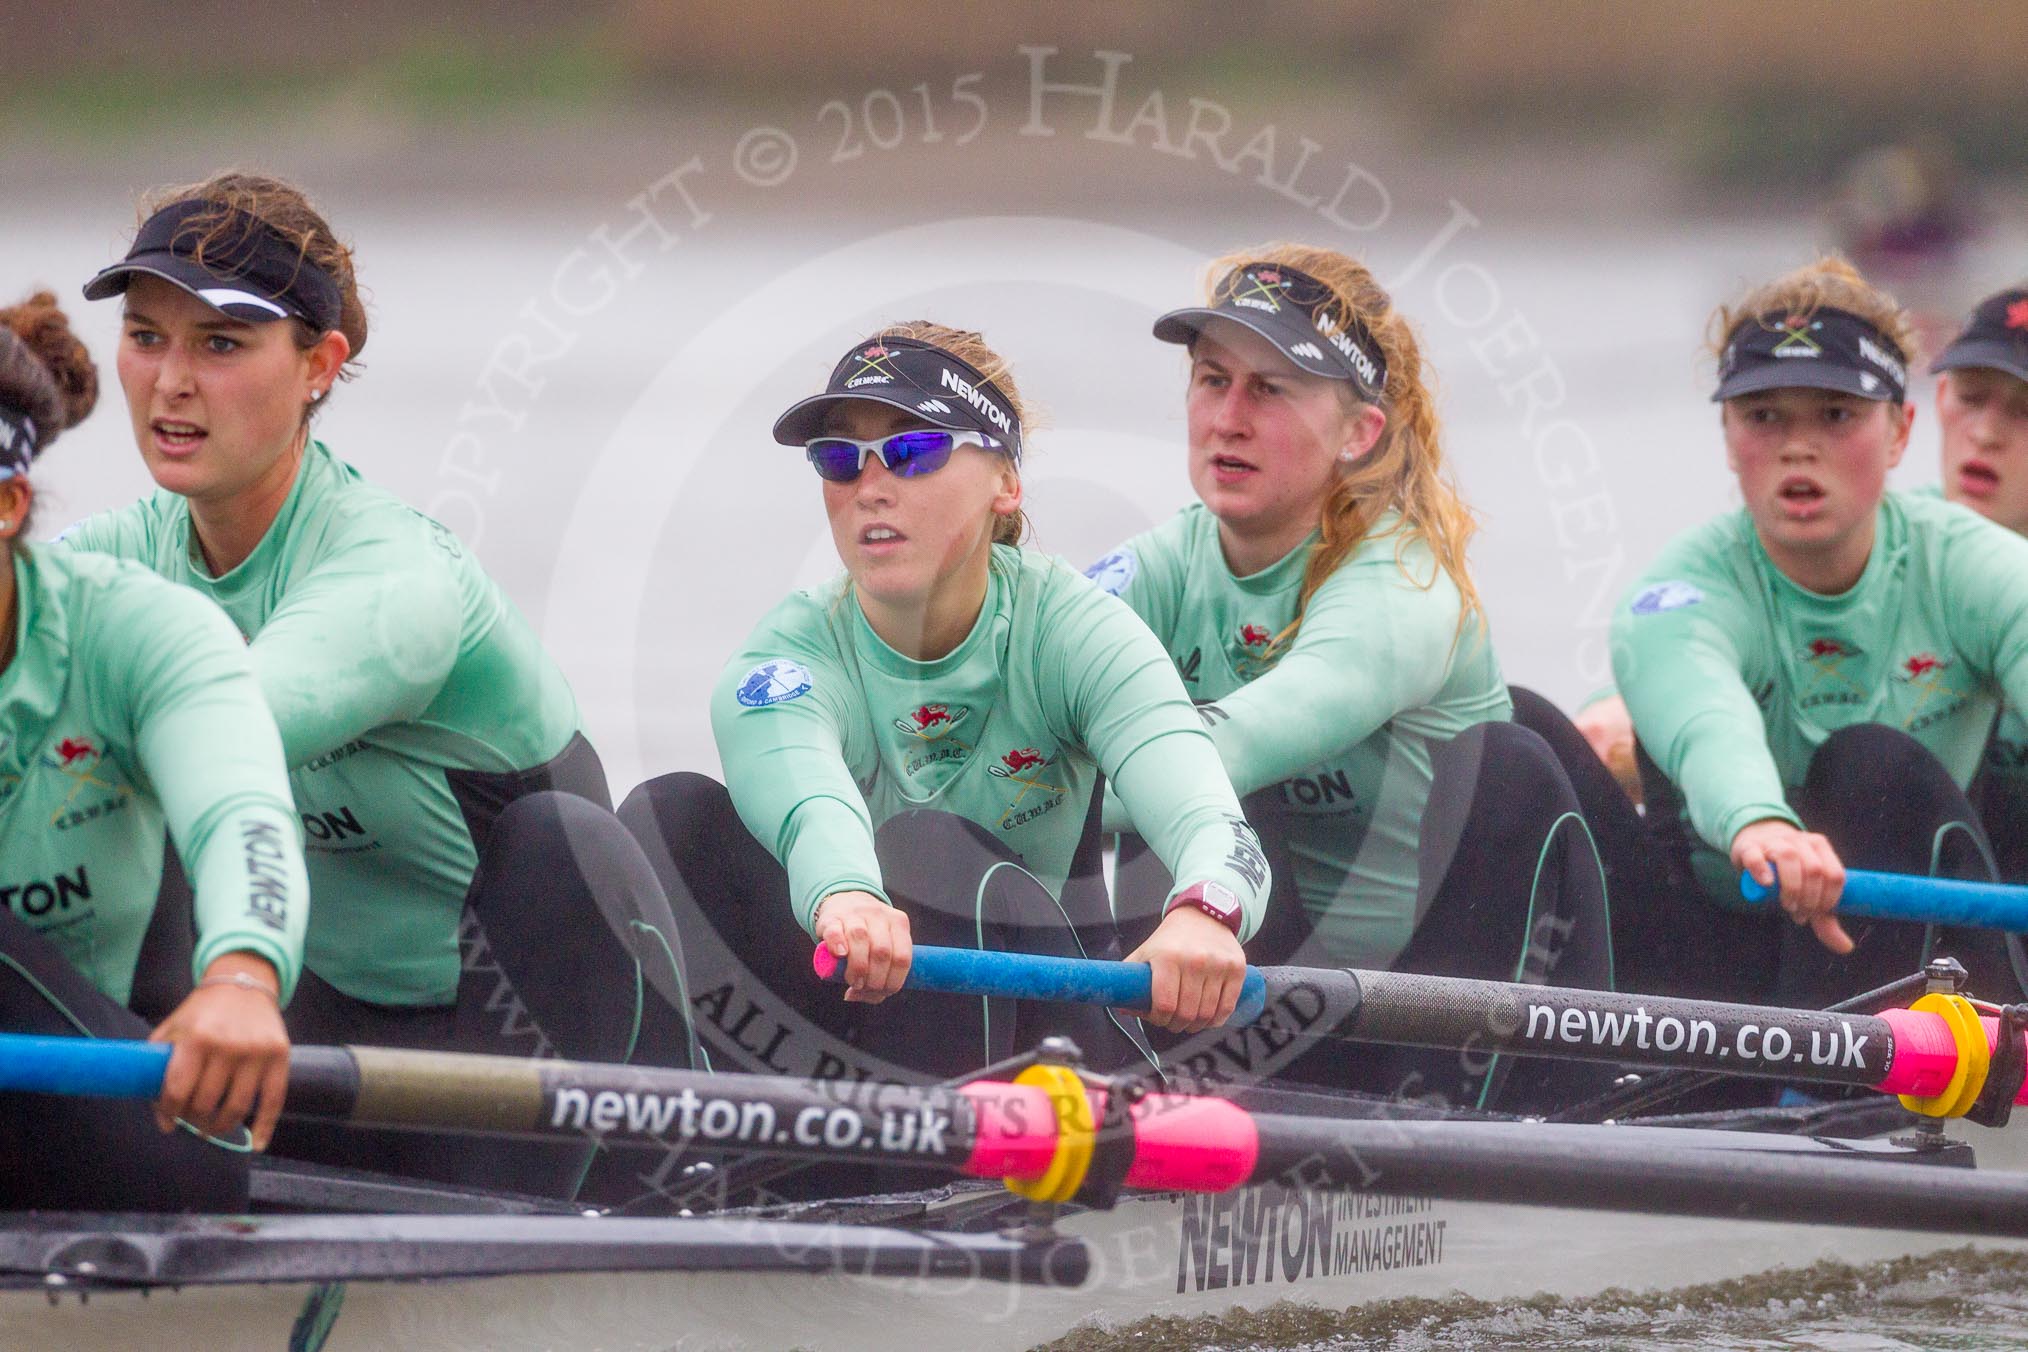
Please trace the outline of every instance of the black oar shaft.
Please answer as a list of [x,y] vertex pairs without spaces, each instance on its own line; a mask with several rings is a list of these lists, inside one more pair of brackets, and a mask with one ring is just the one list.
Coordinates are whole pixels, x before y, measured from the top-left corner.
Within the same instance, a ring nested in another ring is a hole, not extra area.
[[[1752,1006],[1459,978],[1361,970],[1259,967],[1265,998],[1258,1036],[1268,1041],[1297,1035],[1455,1050],[1476,1057],[1502,1053],[1716,1071],[1786,1080],[1868,1086],[1927,1097],[1943,1091],[1957,1067],[1960,1041],[1976,1032],[1932,1012],[1898,1026],[1889,1017]],[[1151,976],[1148,966],[917,946],[907,980],[930,989],[1108,1003],[1145,992]],[[1905,1065],[1896,1065],[1897,1026],[1915,1030],[1925,1047]]]
[[1653,1129],[1414,1121],[1330,1121],[1260,1114],[1261,1154],[1253,1177],[1320,1192],[1345,1189],[1449,1199],[1974,1234],[2028,1237],[2028,1189],[2020,1176],[1941,1165],[1859,1160],[1843,1154],[1762,1153],[1749,1149],[1696,1149],[1642,1138]]
[[1311,1035],[1452,1050],[1480,1057],[1494,1052],[1667,1067],[1688,1067],[1785,1080],[1872,1086],[1886,1078],[1895,1051],[1892,1027],[1877,1016],[1769,1008],[1401,973],[1265,967],[1269,1017],[1300,1025]]
[[288,1108],[291,1115],[320,1117],[367,1125],[534,1136],[584,1137],[763,1151],[768,1154],[963,1167],[977,1146],[978,1111],[965,1093],[937,1088],[805,1080],[762,1076],[715,1076],[702,1072],[370,1048],[300,1047],[292,1053]]
[[[1532,1124],[1369,1121],[1247,1113],[1228,1101],[1152,1095],[1131,1106],[1132,1136],[1090,1137],[1090,1108],[1105,1123],[1117,1097],[1099,1114],[1077,1080],[922,1089],[407,1052],[298,1048],[292,1109],[374,1124],[556,1135],[595,1134],[772,1154],[903,1162],[982,1176],[1028,1180],[1052,1201],[1085,1194],[1084,1162],[1097,1172],[1094,1199],[1105,1205],[1118,1185],[1157,1190],[1224,1191],[1248,1180],[1273,1184],[1231,1207],[1312,1207],[1306,1196],[1290,1201],[1286,1189],[1352,1189],[1391,1194],[2028,1237],[2028,1191],[2019,1176],[1857,1159],[1852,1149],[1778,1139],[1748,1147],[1734,1134]],[[157,1044],[1,1035],[0,1078],[16,1090],[148,1098],[157,1093],[166,1056]],[[1334,1215],[1329,1207],[1304,1211],[1303,1224]]]

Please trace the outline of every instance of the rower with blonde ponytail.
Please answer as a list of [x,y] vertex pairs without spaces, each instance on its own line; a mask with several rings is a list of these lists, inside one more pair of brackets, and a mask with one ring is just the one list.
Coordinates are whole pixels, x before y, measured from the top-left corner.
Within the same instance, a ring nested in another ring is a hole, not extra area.
[[[1415,330],[1364,265],[1334,250],[1281,243],[1232,254],[1211,265],[1208,302],[1162,316],[1154,336],[1190,347],[1187,411],[1189,478],[1201,501],[1107,556],[1089,574],[1135,609],[1168,647],[1273,862],[1277,885],[1251,960],[1414,970],[1505,979],[1547,976],[1546,960],[1524,972],[1532,922],[1557,921],[1560,983],[1601,985],[1609,975],[1601,885],[1588,859],[1566,861],[1556,824],[1576,803],[1548,748],[1516,725],[1466,555],[1476,522],[1448,476],[1434,395]],[[1497,1086],[1455,1067],[1310,1052],[1288,1071],[1294,1078],[1389,1091],[1408,1069],[1425,1072],[1424,1088],[1485,1099]],[[1120,885],[1124,924],[1160,901],[1159,879],[1128,842]],[[1109,828],[1150,827],[1109,799]]]

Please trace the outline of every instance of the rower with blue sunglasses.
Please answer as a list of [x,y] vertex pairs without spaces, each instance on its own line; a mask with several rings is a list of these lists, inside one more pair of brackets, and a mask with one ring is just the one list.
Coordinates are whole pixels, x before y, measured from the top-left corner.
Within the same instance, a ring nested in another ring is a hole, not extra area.
[[[884,1068],[946,1076],[970,1072],[1050,1033],[1068,1033],[1101,1065],[1137,1058],[1131,1019],[1061,1007],[931,995],[892,1012],[871,1008],[904,984],[913,942],[1084,956],[1118,955],[1117,934],[1099,864],[1099,812],[1106,781],[1130,804],[1177,880],[1164,919],[1132,957],[1154,965],[1153,1022],[1178,1030],[1201,1030],[1231,1015],[1245,971],[1240,943],[1261,923],[1268,870],[1215,751],[1164,650],[1133,613],[1062,561],[1022,548],[1022,408],[1008,371],[978,335],[921,322],[890,327],[850,349],[820,394],[796,403],[773,427],[777,442],[802,447],[818,473],[843,577],[789,597],[764,618],[728,666],[711,704],[727,785],[693,774],[667,775],[635,790],[620,815],[643,839],[678,910],[693,906],[736,963],[693,975],[694,990],[763,985],[827,1036]],[[809,976],[812,937],[843,963],[849,1005]],[[762,1041],[732,1038],[726,1050],[753,1060]],[[693,958],[722,950],[685,937]]]
[[954,450],[968,445],[995,452],[1004,450],[1004,443],[982,432],[933,429],[911,429],[866,441],[830,436],[815,438],[805,447],[807,456],[821,478],[834,483],[850,483],[859,478],[869,458],[877,457],[893,476],[908,478],[930,473],[947,465]]

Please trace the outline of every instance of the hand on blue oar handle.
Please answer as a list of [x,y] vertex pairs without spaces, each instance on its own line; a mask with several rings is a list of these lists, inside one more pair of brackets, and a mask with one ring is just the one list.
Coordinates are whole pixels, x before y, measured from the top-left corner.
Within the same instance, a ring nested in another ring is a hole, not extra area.
[[[1098,1004],[1134,1011],[1148,1010],[1152,1003],[1152,971],[1147,963],[1092,960],[916,945],[904,988],[959,994]],[[1247,1026],[1261,1017],[1266,1005],[1266,981],[1259,969],[1247,967],[1228,1026]],[[831,950],[820,945],[812,959],[817,976],[830,981],[843,980],[843,966]]]
[[1834,912],[1844,886],[1845,870],[1826,836],[1804,831],[1783,819],[1766,819],[1748,824],[1733,837],[1730,853],[1733,866],[1778,896],[1782,909],[1799,925],[1808,925],[1824,947],[1837,954],[1849,954],[1855,945]]
[[878,896],[864,891],[844,891],[825,896],[816,910],[815,925],[820,948],[836,957],[846,991],[844,997],[847,1002],[878,1003],[903,987],[909,970],[913,948],[907,915]]
[[1176,1033],[1192,1033],[1228,1022],[1237,1005],[1247,971],[1245,956],[1238,940],[1224,924],[1200,911],[1179,908],[1169,912],[1150,938],[1125,959],[1128,964],[1148,964],[1150,971],[1150,996],[1143,1009],[1148,1022]]
[[[1845,915],[1928,924],[1956,925],[2028,933],[2028,885],[1942,878],[1854,869],[1846,871],[1836,909]],[[1748,901],[1764,902],[1775,896],[1775,890],[1746,872],[1740,878],[1741,895]]]

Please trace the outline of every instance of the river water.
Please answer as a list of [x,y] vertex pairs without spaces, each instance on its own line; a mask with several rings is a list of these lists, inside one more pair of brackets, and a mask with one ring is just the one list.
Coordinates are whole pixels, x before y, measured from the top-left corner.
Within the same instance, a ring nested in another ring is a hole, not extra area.
[[1963,1248],[1921,1258],[1858,1266],[1829,1263],[1658,1295],[1615,1291],[1564,1303],[1544,1296],[1525,1301],[1403,1300],[1338,1313],[1282,1307],[1257,1316],[1221,1321],[1152,1320],[1115,1332],[1074,1334],[1051,1346],[1050,1352],[1247,1352],[1269,1348],[1319,1352],[1424,1352],[1470,1348],[1563,1349],[1590,1352],[1662,1352],[1666,1349],[1812,1349],[1821,1352],[1914,1352],[1918,1349],[1998,1350],[2028,1347],[2028,1255]]
[[[834,565],[813,479],[797,454],[769,441],[772,415],[818,385],[844,346],[881,321],[927,315],[984,330],[1046,417],[1032,437],[1026,484],[1041,547],[1085,562],[1183,505],[1181,357],[1147,335],[1154,314],[1190,300],[1204,259],[1239,240],[1305,232],[1276,214],[1151,222],[1116,209],[1010,215],[744,212],[733,198],[643,244],[625,202],[390,205],[363,193],[340,214],[373,297],[375,325],[361,378],[335,398],[319,431],[346,459],[459,530],[536,623],[572,678],[619,795],[649,772],[716,768],[703,700],[722,663],[759,615],[789,588],[823,578]],[[1604,626],[1613,601],[1663,540],[1731,503],[1698,339],[1710,308],[1745,283],[1806,259],[1818,233],[1807,216],[1624,228],[1460,219],[1449,203],[1410,203],[1361,246],[1421,328],[1441,384],[1448,453],[1484,524],[1472,554],[1508,678],[1571,702],[1607,679]],[[2028,1347],[2028,1266],[1963,1254],[1869,1272],[1821,1271],[1654,1306],[1639,1300],[1392,1307],[1319,1323],[1297,1316],[1223,1329],[1150,1327],[1077,1344],[1122,1348],[1777,1347],[1857,1349]],[[36,208],[0,202],[0,298],[53,283],[101,359],[111,360],[117,307],[75,301],[81,280],[118,253],[131,223],[126,202],[109,197]],[[109,367],[105,405],[36,469],[42,529],[133,499],[146,488]],[[2023,237],[1990,238],[1971,269],[1974,292],[2013,280]],[[1926,414],[1897,483],[1935,479],[1935,434]]]

